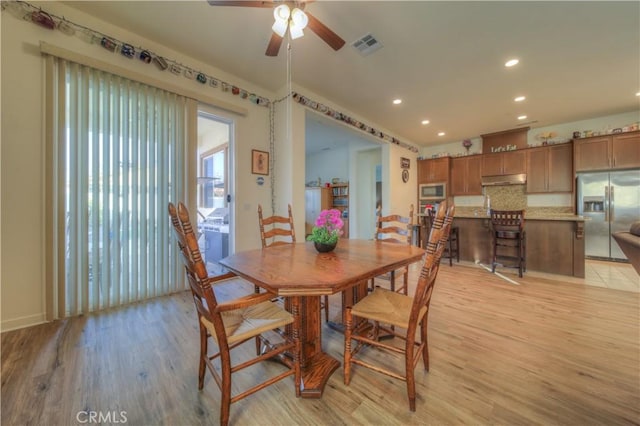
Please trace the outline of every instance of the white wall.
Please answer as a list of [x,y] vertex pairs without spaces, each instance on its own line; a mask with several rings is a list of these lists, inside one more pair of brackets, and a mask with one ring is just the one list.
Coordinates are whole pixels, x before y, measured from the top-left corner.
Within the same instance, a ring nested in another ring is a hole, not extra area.
[[[637,110],[618,114],[593,118],[541,127],[536,128],[532,128],[528,131],[527,138],[529,145],[540,145],[541,141],[537,137],[540,133],[553,131],[558,135],[551,141],[564,142],[570,140],[574,131],[580,131],[589,130],[602,132],[607,129],[620,128],[640,121],[640,110]],[[420,154],[424,158],[431,158],[435,155],[442,154],[453,156],[463,155],[466,152],[462,145],[462,141],[426,147],[422,148]],[[482,152],[482,138],[479,136],[471,139],[473,144],[470,150],[471,154]]]
[[363,239],[369,239],[373,238],[375,227],[376,179],[376,166],[381,164],[381,148],[367,149],[355,150],[352,155],[353,161],[353,175],[356,175],[354,188],[350,188],[350,205],[349,209],[350,225],[350,238]]
[[350,151],[348,147],[344,147],[320,152],[316,154],[306,156],[306,182],[314,180],[321,179],[323,184],[327,182],[331,182],[333,178],[337,178],[342,182],[349,182],[349,161]]
[[[1,104],[2,122],[0,220],[2,240],[0,246],[0,276],[1,306],[0,327],[4,330],[40,323],[45,320],[45,269],[44,198],[46,185],[44,173],[44,63],[39,48],[40,40],[112,64],[191,90],[208,91],[206,95],[248,110],[245,116],[214,107],[207,109],[213,114],[233,121],[234,149],[229,155],[235,166],[232,213],[235,218],[235,251],[259,247],[259,236],[255,229],[258,202],[267,207],[271,205],[271,180],[269,175],[261,187],[256,182],[258,176],[250,173],[252,149],[269,151],[269,110],[233,95],[168,72],[160,71],[152,65],[132,60],[58,31],[51,31],[2,12],[1,41]],[[305,135],[305,106],[292,103],[291,139],[284,137],[284,102],[275,109],[279,115],[276,121],[276,209],[281,210],[289,202],[293,204],[296,229],[304,229]],[[276,94],[219,69],[57,2],[42,2],[44,10],[97,31],[145,48],[270,99],[278,99]],[[408,150],[394,146],[390,156],[388,143],[383,143],[387,150],[386,160],[399,164],[400,154],[412,159],[412,181],[402,185],[399,170],[394,172],[392,186],[413,186],[414,190],[396,192],[389,204],[406,206],[407,200],[398,200],[402,193],[411,194],[415,203],[415,156]],[[396,135],[306,89],[295,89],[307,96],[374,126],[387,134]]]
[[[44,81],[43,60],[38,49],[41,40],[97,59],[110,62],[192,90],[207,90],[209,95],[248,110],[245,116],[213,108],[216,115],[234,120],[236,171],[235,198],[237,202],[236,223],[236,250],[259,247],[259,236],[246,224],[256,222],[258,201],[266,205],[269,201],[270,185],[267,178],[264,186],[258,187],[255,178],[250,172],[251,149],[269,150],[269,111],[231,94],[161,71],[152,66],[111,53],[99,46],[86,43],[79,38],[67,36],[59,31],[51,31],[28,22],[19,20],[2,12],[1,45],[2,140],[1,153],[1,285],[1,326],[3,330],[39,323],[45,319],[45,276],[44,193],[46,183],[44,173]],[[149,49],[271,99],[275,96],[268,91],[220,70],[104,22],[59,3],[48,2],[41,4],[45,10],[101,32]]]

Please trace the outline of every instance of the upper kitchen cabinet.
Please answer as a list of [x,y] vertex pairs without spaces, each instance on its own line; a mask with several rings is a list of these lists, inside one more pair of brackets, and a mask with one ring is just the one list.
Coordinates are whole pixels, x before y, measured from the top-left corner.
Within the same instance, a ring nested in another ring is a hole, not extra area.
[[440,158],[423,160],[418,160],[418,184],[431,183],[446,183],[449,181],[450,157],[444,157]]
[[540,193],[573,192],[573,173],[572,162],[573,152],[571,143],[559,145],[538,147],[526,150],[527,168],[526,167],[527,179],[527,193]]
[[514,150],[516,151],[511,151],[487,154],[482,156],[482,176],[488,176],[519,174],[525,173],[526,167],[526,153],[522,150]]
[[481,176],[482,156],[478,155],[455,158],[451,160],[451,195],[457,196],[468,195],[482,195]]
[[640,132],[629,132],[631,133],[618,134],[586,138],[574,140],[574,159],[576,172],[587,171],[635,168],[640,167]]

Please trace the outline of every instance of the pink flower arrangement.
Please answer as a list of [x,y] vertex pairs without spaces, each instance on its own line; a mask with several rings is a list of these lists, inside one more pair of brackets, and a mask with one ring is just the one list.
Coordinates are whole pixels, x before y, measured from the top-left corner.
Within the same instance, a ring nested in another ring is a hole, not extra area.
[[323,210],[315,221],[315,225],[312,230],[312,234],[307,237],[307,240],[329,245],[337,243],[338,239],[343,234],[342,230],[344,223],[341,218],[341,212],[336,209],[331,209],[329,210]]
[[463,147],[467,148],[467,149],[471,147],[472,145],[472,141],[469,139],[464,139],[462,142]]

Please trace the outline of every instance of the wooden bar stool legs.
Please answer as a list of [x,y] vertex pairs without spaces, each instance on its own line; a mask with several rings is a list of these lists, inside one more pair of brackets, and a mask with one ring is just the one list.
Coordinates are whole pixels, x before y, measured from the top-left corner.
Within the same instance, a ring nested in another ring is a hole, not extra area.
[[445,247],[445,251],[444,252],[443,257],[448,257],[450,266],[452,267],[454,255],[458,264],[460,260],[459,239],[459,227],[451,227],[449,238]]
[[500,260],[506,260],[513,263],[502,265],[506,267],[513,267],[518,269],[519,277],[523,277],[523,274],[526,270],[526,234],[524,228],[524,211],[505,211],[491,210],[492,241],[493,245],[492,272],[495,272],[496,267]]

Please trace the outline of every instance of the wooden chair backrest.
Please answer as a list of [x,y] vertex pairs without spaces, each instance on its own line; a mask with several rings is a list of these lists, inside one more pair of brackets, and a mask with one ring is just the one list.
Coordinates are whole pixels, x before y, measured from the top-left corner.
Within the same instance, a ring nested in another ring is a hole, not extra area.
[[195,233],[191,224],[187,208],[180,202],[177,208],[173,203],[169,203],[168,208],[170,218],[182,257],[187,276],[199,317],[203,317],[214,325],[218,342],[227,342],[224,327],[220,313],[216,311],[217,301],[211,285],[213,278],[209,277],[205,264],[202,258]]
[[388,242],[405,243],[410,244],[411,240],[413,220],[414,207],[411,203],[408,216],[402,216],[395,214],[384,216],[377,216],[376,225],[376,231],[374,237],[375,240]]
[[525,210],[491,210],[490,212],[490,216],[491,224],[494,230],[507,230],[522,231],[524,227],[524,218]]
[[417,321],[420,311],[424,308],[429,308],[430,302],[442,255],[448,239],[455,210],[454,204],[448,207],[446,201],[440,203],[439,207],[433,219],[430,229],[429,237],[426,248],[426,254],[415,291],[410,318],[410,323],[408,333],[414,333],[418,325]]
[[[262,244],[262,248],[286,244],[291,244],[296,242],[295,231],[293,221],[291,204],[288,205],[288,217],[274,215],[269,217],[263,217],[263,212],[260,203],[258,206],[258,212],[260,235]],[[271,228],[265,231],[265,226],[269,227],[270,225]]]

